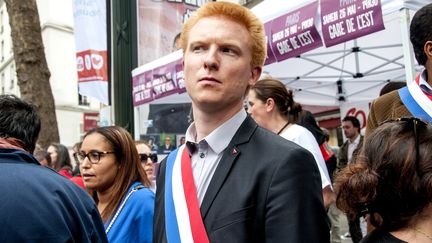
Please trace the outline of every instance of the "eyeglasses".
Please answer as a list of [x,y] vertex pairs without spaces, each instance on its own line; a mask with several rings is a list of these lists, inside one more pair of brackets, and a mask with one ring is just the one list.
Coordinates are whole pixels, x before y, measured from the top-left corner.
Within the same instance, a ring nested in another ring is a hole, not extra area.
[[157,154],[153,153],[154,154],[139,154],[140,160],[141,162],[146,163],[148,160],[149,157],[153,163],[156,163],[158,161],[158,157]]
[[101,152],[97,151],[92,151],[88,153],[80,152],[78,152],[73,154],[74,158],[76,159],[81,163],[85,160],[86,156],[92,164],[98,164],[102,155],[102,157],[107,154],[112,154],[116,152],[109,152],[105,151]]
[[380,124],[382,124],[392,122],[403,122],[412,123],[413,135],[414,135],[415,143],[415,149],[416,153],[415,158],[415,162],[417,173],[421,174],[420,173],[420,168],[419,159],[420,161],[419,145],[418,126],[422,126],[426,127],[430,124],[429,123],[415,117],[402,117],[395,120],[387,120]]

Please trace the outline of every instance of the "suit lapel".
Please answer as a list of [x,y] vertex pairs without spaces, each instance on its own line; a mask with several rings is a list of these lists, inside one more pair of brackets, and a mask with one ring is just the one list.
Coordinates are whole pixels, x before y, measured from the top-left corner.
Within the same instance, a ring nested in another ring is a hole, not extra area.
[[201,214],[203,219],[205,219],[209,209],[229,174],[230,170],[237,159],[241,156],[241,152],[238,145],[248,142],[253,133],[257,127],[257,124],[248,116],[237,131],[229,144],[225,150],[223,155],[214,174],[207,190],[200,208]]

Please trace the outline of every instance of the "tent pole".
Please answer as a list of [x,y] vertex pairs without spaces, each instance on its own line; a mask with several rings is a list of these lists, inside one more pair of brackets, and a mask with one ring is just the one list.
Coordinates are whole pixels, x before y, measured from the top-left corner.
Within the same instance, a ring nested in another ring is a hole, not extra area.
[[[359,74],[360,72],[360,67],[359,58],[358,51],[354,52],[355,59],[356,69],[356,74]],[[357,39],[354,39],[354,46],[357,50],[358,48],[358,46]]]
[[414,69],[415,62],[413,53],[413,49],[409,39],[410,16],[409,9],[405,8],[404,8],[403,7],[400,11],[401,34],[402,38],[402,42],[404,58],[405,69],[406,79],[407,84],[411,83],[413,81],[416,74],[415,67]]

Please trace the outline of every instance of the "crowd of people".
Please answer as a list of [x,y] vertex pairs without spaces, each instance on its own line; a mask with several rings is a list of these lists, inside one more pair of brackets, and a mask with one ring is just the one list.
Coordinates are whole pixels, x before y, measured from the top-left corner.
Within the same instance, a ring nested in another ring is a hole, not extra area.
[[[46,150],[35,144],[41,129],[40,117],[35,106],[12,95],[0,95],[0,193],[2,197],[0,208],[0,242],[228,242],[341,242],[340,217],[347,217],[352,242],[432,242],[432,164],[430,160],[432,148],[432,91],[432,4],[426,5],[415,14],[411,24],[411,39],[417,59],[425,68],[414,83],[383,95],[372,103],[365,138],[360,133],[360,122],[353,116],[342,118],[342,127],[346,140],[336,153],[327,145],[325,132],[320,129],[312,115],[293,100],[293,94],[281,81],[271,78],[259,79],[266,56],[266,44],[263,24],[250,10],[237,4],[226,2],[211,2],[202,6],[185,23],[179,42],[184,52],[183,60],[186,89],[192,101],[193,120],[185,134],[184,143],[160,162],[150,143],[134,140],[127,130],[118,126],[97,127],[87,132],[81,141],[72,147],[72,158],[67,147],[58,143],[50,143]],[[171,151],[170,140],[167,136],[164,149]],[[243,106],[247,97],[248,107]]]

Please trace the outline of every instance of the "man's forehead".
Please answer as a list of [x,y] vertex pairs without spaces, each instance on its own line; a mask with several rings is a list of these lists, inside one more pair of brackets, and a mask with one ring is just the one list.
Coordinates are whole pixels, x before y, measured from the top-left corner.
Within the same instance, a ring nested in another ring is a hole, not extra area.
[[[250,39],[251,37],[246,27],[228,18],[220,16],[211,16],[209,17],[205,17],[199,20],[190,30],[188,34],[187,42],[187,46],[188,46],[194,43],[206,42],[211,41],[217,43],[232,45],[244,45],[251,48],[251,43]],[[220,27],[225,27],[228,24],[232,24],[230,29]],[[216,31],[222,29],[226,31]],[[222,26],[214,26],[219,24]],[[240,39],[238,34],[242,37]],[[224,21],[225,23],[219,23]],[[210,24],[210,27],[206,26]]]

